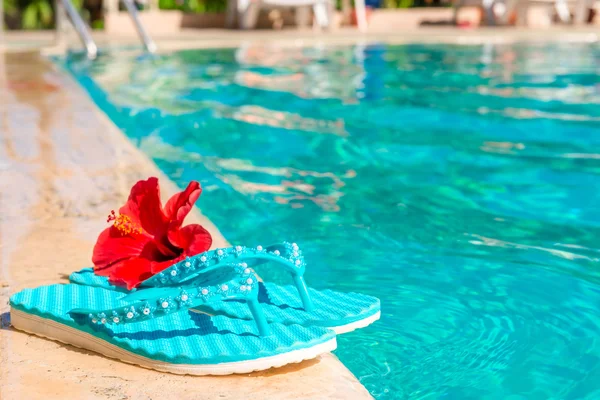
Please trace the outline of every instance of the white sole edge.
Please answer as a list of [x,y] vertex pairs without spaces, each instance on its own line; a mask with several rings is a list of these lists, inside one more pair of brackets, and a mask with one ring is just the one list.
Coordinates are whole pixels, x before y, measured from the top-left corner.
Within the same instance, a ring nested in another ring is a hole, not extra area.
[[177,374],[200,375],[219,375],[242,374],[274,368],[315,358],[322,354],[335,350],[337,346],[335,338],[307,349],[295,350],[285,353],[253,360],[221,363],[217,364],[174,364],[150,359],[130,352],[87,333],[78,330],[52,320],[30,314],[12,308],[10,314],[12,326],[19,330],[95,352],[124,362],[159,371]]
[[357,329],[363,328],[371,324],[380,319],[381,311],[378,311],[377,313],[369,317],[344,325],[333,327],[327,327],[334,331],[338,335],[346,333],[351,332]]
[[[380,311],[366,318],[344,325],[337,326],[331,327],[324,327],[332,330],[338,335],[339,335],[351,332],[357,329],[363,328],[368,326],[380,319],[381,311]],[[214,315],[195,309],[190,309],[189,311],[200,314],[205,314],[210,316]],[[234,317],[229,316],[233,319]]]

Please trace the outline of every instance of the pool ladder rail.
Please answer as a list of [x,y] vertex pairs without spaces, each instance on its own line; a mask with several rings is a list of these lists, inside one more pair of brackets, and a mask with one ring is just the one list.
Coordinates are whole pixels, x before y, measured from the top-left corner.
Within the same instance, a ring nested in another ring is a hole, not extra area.
[[[60,0],[72,24],[84,46],[85,47],[88,58],[95,59],[98,52],[98,48],[91,35],[90,30],[81,17],[79,13],[70,0]],[[141,23],[136,6],[132,0],[121,0],[124,4],[130,16],[138,34],[147,52],[154,53],[158,47],[150,37]]]

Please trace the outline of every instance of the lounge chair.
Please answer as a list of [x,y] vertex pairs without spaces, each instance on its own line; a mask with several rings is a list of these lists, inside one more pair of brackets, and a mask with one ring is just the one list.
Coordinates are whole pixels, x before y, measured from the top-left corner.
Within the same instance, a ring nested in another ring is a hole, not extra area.
[[[226,21],[226,27],[233,27],[236,18],[241,29],[250,29],[256,26],[257,19],[261,8],[272,7],[289,7],[300,8],[296,11],[302,14],[302,9],[306,10],[308,7],[312,7],[315,19],[315,23],[322,28],[330,28],[334,9],[334,4],[332,0],[229,0]],[[357,15],[358,26],[361,31],[365,31],[367,26],[365,0],[355,0],[355,7]]]
[[527,25],[527,16],[529,7],[533,5],[546,5],[550,7],[553,7],[560,21],[564,23],[572,23],[576,25],[583,25],[587,20],[588,10],[592,7],[595,0],[520,0],[515,1],[516,5],[517,25]]
[[[527,15],[530,6],[538,4],[545,4],[554,8],[559,19],[564,23],[573,23],[577,25],[585,23],[588,9],[593,5],[594,0],[458,0],[454,2],[453,22],[456,24],[458,11],[461,7],[474,5],[483,7],[486,25],[507,25],[512,14],[516,12],[516,25],[527,25]],[[573,19],[571,16],[570,4],[573,9]]]

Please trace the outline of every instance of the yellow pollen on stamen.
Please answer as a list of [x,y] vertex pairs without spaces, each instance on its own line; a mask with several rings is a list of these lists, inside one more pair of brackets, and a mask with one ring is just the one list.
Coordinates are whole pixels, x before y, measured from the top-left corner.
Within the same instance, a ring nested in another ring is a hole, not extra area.
[[134,233],[138,233],[138,234],[142,233],[142,229],[133,222],[129,216],[121,214],[114,219],[113,226],[123,234],[126,235]]

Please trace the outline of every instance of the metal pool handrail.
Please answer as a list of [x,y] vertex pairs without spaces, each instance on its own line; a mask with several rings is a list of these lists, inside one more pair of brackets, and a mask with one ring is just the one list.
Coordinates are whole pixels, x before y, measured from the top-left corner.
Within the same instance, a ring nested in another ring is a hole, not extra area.
[[[70,20],[85,48],[88,58],[92,59],[96,58],[98,50],[97,46],[92,38],[89,29],[70,0],[62,0],[62,3]],[[140,38],[146,50],[151,53],[156,52],[157,46],[147,33],[139,19],[137,9],[132,0],[122,0],[125,5]]]
[[151,53],[155,52],[157,48],[156,44],[154,42],[147,33],[139,19],[138,12],[133,0],[122,0],[125,5],[140,38],[146,50]]
[[86,49],[87,54],[90,59],[96,58],[97,54],[97,46],[93,40],[90,33],[88,28],[81,17],[76,9],[73,5],[70,0],[62,0],[62,3],[69,18],[71,22],[83,44]]

